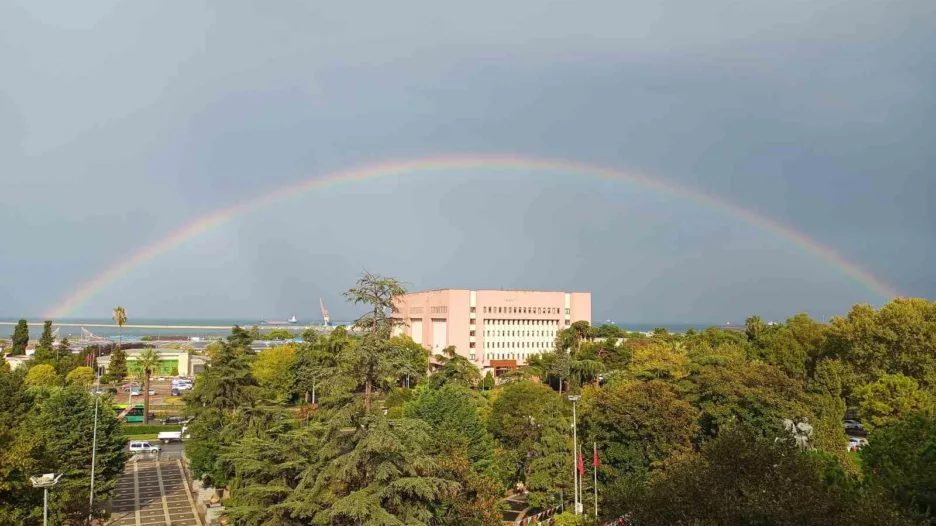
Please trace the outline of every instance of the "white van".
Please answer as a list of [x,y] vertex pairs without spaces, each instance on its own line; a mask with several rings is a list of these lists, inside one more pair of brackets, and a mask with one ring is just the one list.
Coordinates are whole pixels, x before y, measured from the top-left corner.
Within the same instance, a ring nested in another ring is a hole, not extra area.
[[131,441],[130,444],[129,449],[131,453],[158,453],[161,449],[159,445],[151,444],[146,441]]

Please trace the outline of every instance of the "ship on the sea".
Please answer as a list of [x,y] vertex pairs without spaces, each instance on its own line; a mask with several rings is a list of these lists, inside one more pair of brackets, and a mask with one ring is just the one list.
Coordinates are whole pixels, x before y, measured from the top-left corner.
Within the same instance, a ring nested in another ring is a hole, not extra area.
[[294,325],[298,323],[298,318],[294,315],[287,320],[267,320],[262,322],[263,325]]

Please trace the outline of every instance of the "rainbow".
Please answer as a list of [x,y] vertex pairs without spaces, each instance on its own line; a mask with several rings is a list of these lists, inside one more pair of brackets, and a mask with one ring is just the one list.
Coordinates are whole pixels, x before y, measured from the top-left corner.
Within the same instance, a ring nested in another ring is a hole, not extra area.
[[45,317],[51,319],[65,317],[108,285],[148,261],[204,233],[220,227],[237,217],[298,194],[387,176],[472,169],[523,170],[582,176],[628,182],[644,188],[698,203],[732,215],[789,241],[824,260],[884,299],[894,298],[899,295],[891,286],[840,255],[832,249],[791,228],[748,209],[701,191],[642,174],[575,162],[508,155],[446,155],[410,160],[383,162],[336,172],[281,187],[261,196],[202,216],[170,233],[163,238],[102,272],[83,284],[49,310]]

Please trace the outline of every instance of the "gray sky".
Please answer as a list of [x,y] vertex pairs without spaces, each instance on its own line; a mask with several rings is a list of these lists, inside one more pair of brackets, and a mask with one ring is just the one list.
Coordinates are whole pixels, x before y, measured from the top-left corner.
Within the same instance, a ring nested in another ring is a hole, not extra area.
[[[936,297],[936,211],[936,8],[931,0],[635,2],[606,1],[412,2],[51,2],[14,0],[0,4],[0,221],[0,316],[39,316],[97,274],[200,216],[304,179],[368,163],[462,152],[531,155],[636,170],[719,196],[807,234],[909,296]],[[106,316],[120,302],[136,317],[318,317],[317,297],[323,297],[336,319],[356,313],[339,298],[363,268],[400,278],[415,289],[451,287],[591,290],[596,321],[666,322],[739,320],[752,313],[776,320],[804,310],[818,317],[845,312],[853,302],[882,303],[878,295],[814,254],[729,214],[627,184],[554,174],[474,170],[392,177],[303,194],[239,218],[153,259],[103,288],[74,312],[74,316]]]

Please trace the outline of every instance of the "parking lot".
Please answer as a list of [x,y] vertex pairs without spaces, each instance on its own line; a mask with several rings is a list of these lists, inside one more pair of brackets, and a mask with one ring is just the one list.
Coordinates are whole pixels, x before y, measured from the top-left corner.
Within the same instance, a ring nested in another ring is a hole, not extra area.
[[112,516],[107,524],[115,526],[201,526],[193,501],[183,474],[180,456],[181,448],[172,447],[166,449],[158,461],[153,458],[143,458],[127,463],[124,473],[118,481],[112,504]]

